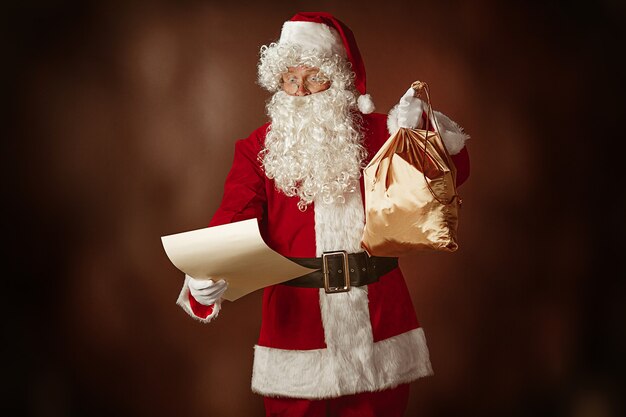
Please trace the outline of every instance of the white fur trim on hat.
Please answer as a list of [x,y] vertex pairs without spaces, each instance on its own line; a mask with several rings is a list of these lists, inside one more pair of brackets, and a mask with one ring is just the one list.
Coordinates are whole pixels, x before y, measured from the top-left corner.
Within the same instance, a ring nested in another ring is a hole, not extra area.
[[283,24],[279,44],[293,44],[300,45],[303,50],[316,50],[323,53],[327,53],[332,55],[336,54],[345,58],[347,54],[341,38],[336,30],[322,23],[295,21],[288,21]]
[[375,109],[375,106],[371,97],[369,94],[359,95],[357,102],[358,107],[359,111],[364,114],[368,114],[372,113]]

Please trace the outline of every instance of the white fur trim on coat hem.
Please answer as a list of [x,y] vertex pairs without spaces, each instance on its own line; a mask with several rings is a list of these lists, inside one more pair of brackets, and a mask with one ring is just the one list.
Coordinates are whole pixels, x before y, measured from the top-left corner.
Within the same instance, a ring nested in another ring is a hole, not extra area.
[[191,308],[189,300],[189,291],[188,282],[190,278],[186,276],[183,286],[179,294],[176,304],[180,306],[183,310],[193,318],[203,323],[207,323],[217,317],[221,309],[221,300],[220,300],[214,304],[213,311],[205,318],[203,318],[196,316]]
[[[441,137],[450,155],[454,155],[459,153],[465,145],[465,142],[471,138],[459,125],[444,114],[438,111],[434,111],[437,123],[441,131]],[[400,127],[399,120],[399,106],[397,105],[391,109],[388,116],[387,123],[388,130],[391,135],[395,134]],[[423,128],[421,117],[418,122],[417,128]]]
[[424,332],[421,327],[408,332],[374,343],[370,365],[373,369],[363,369],[360,374],[347,373],[342,372],[351,364],[352,357],[342,355],[337,357],[328,349],[304,350],[285,350],[255,345],[254,362],[252,380],[252,391],[265,396],[313,399],[330,398],[358,393],[385,390],[433,374]]

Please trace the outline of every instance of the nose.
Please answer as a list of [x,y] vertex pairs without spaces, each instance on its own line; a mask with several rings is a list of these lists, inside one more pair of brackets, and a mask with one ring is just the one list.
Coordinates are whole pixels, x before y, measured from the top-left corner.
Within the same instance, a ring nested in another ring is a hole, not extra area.
[[304,83],[302,83],[297,85],[297,89],[295,95],[298,96],[303,96],[310,95],[310,91],[304,86]]

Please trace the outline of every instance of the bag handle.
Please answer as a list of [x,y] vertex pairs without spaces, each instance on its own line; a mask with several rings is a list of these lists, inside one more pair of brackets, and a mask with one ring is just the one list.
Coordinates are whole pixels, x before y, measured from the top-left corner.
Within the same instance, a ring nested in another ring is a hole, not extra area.
[[[425,129],[425,141],[421,157],[422,157],[421,166],[425,167],[425,162],[427,147],[429,143],[429,131],[431,118],[436,132],[441,136],[441,132],[436,118],[433,112],[431,102],[428,84],[419,80],[412,83],[411,87],[414,91],[414,96],[418,97],[422,91],[424,92],[427,102],[427,113]],[[426,175],[424,167],[422,169],[423,175],[428,188],[432,195],[440,204],[449,205],[453,203],[455,199],[457,199],[460,207],[463,202],[457,192],[456,185],[456,179],[452,182],[454,194],[448,202],[443,201],[439,198],[431,187]],[[446,149],[446,158],[449,165],[452,164]]]

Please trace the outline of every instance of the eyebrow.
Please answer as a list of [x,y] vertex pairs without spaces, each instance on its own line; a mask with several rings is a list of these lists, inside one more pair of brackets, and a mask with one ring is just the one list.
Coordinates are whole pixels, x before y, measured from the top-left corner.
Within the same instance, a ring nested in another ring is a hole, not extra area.
[[[315,69],[311,68],[304,71],[304,74],[308,75],[312,73],[316,73],[321,74],[321,70],[319,69]],[[298,70],[293,69],[289,69],[283,74],[295,74]]]

